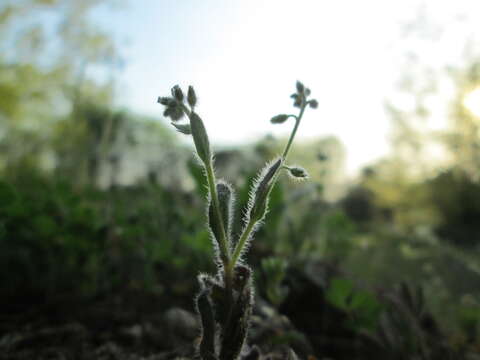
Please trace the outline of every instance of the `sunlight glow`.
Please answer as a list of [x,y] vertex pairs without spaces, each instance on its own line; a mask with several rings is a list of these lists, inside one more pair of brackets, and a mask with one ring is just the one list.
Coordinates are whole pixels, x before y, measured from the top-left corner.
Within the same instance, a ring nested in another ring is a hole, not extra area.
[[464,97],[463,104],[474,116],[479,117],[480,117],[480,86],[471,91]]

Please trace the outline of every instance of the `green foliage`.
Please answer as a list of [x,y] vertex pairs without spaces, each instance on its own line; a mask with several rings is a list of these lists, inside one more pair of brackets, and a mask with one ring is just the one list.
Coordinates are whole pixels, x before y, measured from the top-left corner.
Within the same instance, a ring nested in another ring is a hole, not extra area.
[[101,252],[105,244],[101,236],[98,209],[90,202],[80,198],[71,187],[64,183],[53,184],[44,179],[31,177],[20,184],[11,184],[4,181],[0,183],[0,217],[2,218],[3,232],[0,242],[0,271],[1,275],[0,286],[6,298],[15,298],[21,295],[46,297],[51,296],[58,292],[77,291],[88,293],[95,292],[97,269],[101,262]]
[[[175,270],[180,278],[186,273],[193,275],[198,268],[209,269],[207,257],[210,251],[209,234],[201,228],[202,205],[194,202],[184,193],[156,186],[121,188],[111,191],[89,188],[76,188],[67,182],[48,178],[35,171],[24,172],[16,178],[0,181],[0,287],[5,301],[16,299],[37,299],[39,303],[63,293],[81,297],[139,288],[154,292],[160,284],[155,268],[162,267]],[[174,202],[178,207],[165,206]],[[189,208],[190,212],[180,210]]]
[[468,177],[466,173],[460,170],[453,169],[440,174],[425,185],[430,193],[430,203],[434,210],[438,215],[438,222],[435,227],[435,231],[441,239],[461,247],[466,247],[470,248],[479,246],[480,230],[480,225],[478,220],[480,217],[480,185],[475,181]]
[[445,359],[457,359],[461,358],[453,348],[447,343],[436,322],[428,310],[424,298],[423,292],[421,288],[413,289],[403,282],[396,291],[388,296],[387,299],[389,306],[386,311],[382,314],[376,334],[372,338],[378,346],[378,350],[385,358],[398,359],[408,359],[417,358],[431,360],[440,358]]
[[234,212],[235,195],[231,186],[224,182],[219,181],[216,185],[218,200],[219,211],[221,216],[222,223],[217,223],[218,220],[215,214],[215,209],[213,201],[210,198],[209,205],[209,209],[208,213],[209,225],[215,239],[219,239],[222,235],[222,228],[225,232],[227,237],[231,239],[232,233],[232,225],[234,216],[233,212]]
[[256,223],[260,221],[265,217],[268,207],[268,201],[271,190],[273,188],[275,175],[279,169],[283,159],[279,158],[266,165],[264,169],[262,170],[255,183],[249,202],[249,208],[247,212],[249,219]]
[[274,305],[278,307],[285,299],[288,294],[288,288],[282,284],[286,275],[287,263],[284,259],[276,257],[271,257],[262,259],[261,266],[263,273],[263,281],[260,290],[264,292],[268,300]]
[[362,290],[357,290],[352,282],[345,278],[333,278],[331,281],[326,293],[326,299],[333,305],[344,311],[348,314],[348,323],[351,328],[372,330],[376,327],[380,314],[382,310],[382,306],[378,300],[369,292]]
[[464,343],[474,343],[478,341],[480,334],[480,307],[477,301],[471,296],[464,296],[464,297],[459,305],[458,303],[457,314],[460,326],[465,336]]

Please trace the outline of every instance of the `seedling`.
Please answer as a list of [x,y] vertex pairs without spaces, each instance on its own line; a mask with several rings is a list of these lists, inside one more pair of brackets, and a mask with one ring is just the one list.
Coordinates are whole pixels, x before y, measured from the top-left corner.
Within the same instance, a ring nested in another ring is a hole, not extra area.
[[[315,99],[309,99],[310,90],[297,81],[296,92],[290,96],[294,101],[294,105],[298,109],[298,115],[282,114],[272,117],[271,122],[275,124],[283,123],[290,119],[294,119],[294,126],[284,150],[282,154],[265,165],[257,177],[252,187],[248,204],[245,210],[243,230],[237,240],[232,232],[235,201],[235,193],[233,187],[225,181],[215,177],[213,154],[203,121],[196,111],[197,97],[193,87],[189,87],[186,97],[178,85],[173,87],[169,97],[160,97],[157,101],[165,107],[164,116],[171,119],[173,126],[180,132],[193,137],[196,153],[205,172],[208,188],[208,205],[207,209],[208,225],[214,249],[214,260],[217,266],[216,275],[199,274],[200,291],[196,299],[196,306],[201,325],[201,334],[197,347],[198,355],[204,360],[233,360],[238,358],[246,340],[253,303],[252,271],[245,262],[243,258],[256,230],[260,227],[267,213],[269,196],[282,170],[286,170],[295,178],[304,179],[308,176],[304,168],[286,165],[287,157],[303,115],[307,107],[315,108],[319,105]],[[186,115],[188,122],[180,122]]]

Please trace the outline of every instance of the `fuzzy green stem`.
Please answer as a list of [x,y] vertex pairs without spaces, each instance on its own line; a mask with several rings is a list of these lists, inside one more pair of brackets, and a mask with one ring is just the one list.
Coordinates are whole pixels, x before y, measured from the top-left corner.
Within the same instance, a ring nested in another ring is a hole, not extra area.
[[220,250],[220,254],[224,267],[227,267],[229,262],[229,252],[224,224],[220,210],[218,196],[216,188],[216,184],[215,177],[211,161],[207,164],[205,164],[207,179],[208,184],[210,192],[211,200],[213,204],[214,212],[214,216],[216,217],[220,227],[220,238],[216,240],[218,240]]
[[[220,227],[220,237],[221,238],[217,239],[219,245],[220,255],[224,268],[227,269],[228,267],[230,255],[228,244],[228,241],[220,209],[217,191],[216,186],[215,174],[213,168],[212,161],[211,159],[206,163],[204,164],[206,171],[206,176],[212,203],[213,203],[214,215]],[[182,108],[187,116],[189,118],[192,113],[189,108],[182,103]],[[226,279],[227,284],[230,281]],[[231,279],[234,276],[230,276]]]
[[[227,268],[233,275],[233,270],[240,256],[242,251],[254,228],[256,222],[250,218],[239,240],[236,245],[228,266]],[[285,148],[282,154],[282,164],[286,163],[285,162],[294,139],[305,110],[307,105],[306,101],[303,101],[300,111],[299,116],[294,116],[295,120],[295,125],[290,136]],[[274,186],[277,180],[281,167],[279,167],[272,181],[272,185],[269,192],[270,193]]]
[[254,227],[255,223],[254,221],[250,219],[245,228],[238,242],[235,247],[232,257],[230,261],[229,267],[233,270],[241,254],[241,252],[244,247],[246,242],[250,236],[251,233]]
[[292,144],[298,128],[306,107],[306,104],[304,100],[299,114],[295,119],[295,125],[289,139],[282,155],[282,162],[285,163],[288,153]]

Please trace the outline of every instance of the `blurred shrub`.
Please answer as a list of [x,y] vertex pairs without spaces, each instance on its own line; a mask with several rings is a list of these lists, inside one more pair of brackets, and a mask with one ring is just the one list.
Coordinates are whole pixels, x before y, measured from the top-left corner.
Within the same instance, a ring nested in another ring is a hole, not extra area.
[[465,172],[455,169],[451,169],[440,174],[428,182],[424,185],[429,189],[431,205],[437,213],[439,218],[435,228],[436,234],[443,240],[459,246],[471,248],[480,244],[480,184],[469,177]]
[[358,331],[363,329],[368,330],[372,330],[376,327],[382,308],[382,306],[372,293],[363,290],[357,289],[353,283],[353,282],[345,278],[336,277],[336,278],[331,279],[330,284],[326,291],[326,298],[331,304],[344,311],[348,314],[348,326]]
[[90,296],[102,293],[136,288],[164,291],[172,285],[172,278],[165,282],[163,278],[165,269],[176,269],[180,278],[184,272],[210,269],[207,254],[211,252],[208,234],[200,229],[201,220],[197,214],[202,214],[202,206],[192,201],[190,194],[154,185],[143,184],[142,186],[115,188],[109,191],[90,188],[77,189],[65,181],[49,179],[34,171],[24,170],[21,176],[17,173],[14,179],[0,181],[0,292],[4,295],[2,301],[17,299],[39,303],[51,297],[64,295],[77,296]]
[[288,264],[284,259],[276,257],[271,257],[261,260],[262,277],[262,280],[258,287],[259,290],[265,294],[266,298],[274,305],[278,307],[285,299],[288,294],[288,288],[283,284],[285,277]]
[[374,201],[374,196],[373,192],[366,188],[361,186],[356,186],[349,190],[347,194],[341,199],[340,204],[344,210],[347,216],[357,223],[367,223],[373,221],[374,217],[375,208]]
[[423,291],[420,287],[414,288],[403,282],[396,290],[385,295],[384,299],[387,305],[379,320],[375,333],[370,336],[372,343],[368,350],[372,355],[387,359],[423,359],[427,360],[442,359],[461,359],[466,358],[459,353],[449,344],[446,336],[440,329],[435,319],[428,309]]
[[3,230],[0,239],[0,288],[5,300],[10,297],[31,296],[43,298],[52,294],[73,291],[92,291],[96,284],[95,279],[101,261],[101,254],[106,241],[100,236],[101,221],[98,210],[93,204],[76,192],[66,183],[48,181],[32,171],[15,184],[4,181],[0,181],[0,216]]

